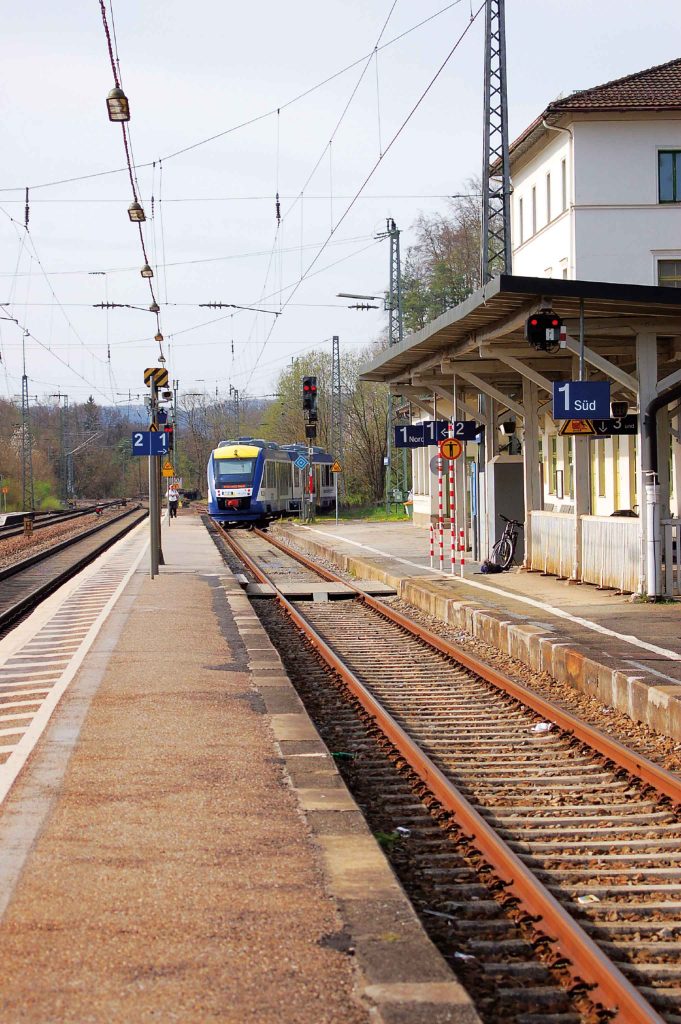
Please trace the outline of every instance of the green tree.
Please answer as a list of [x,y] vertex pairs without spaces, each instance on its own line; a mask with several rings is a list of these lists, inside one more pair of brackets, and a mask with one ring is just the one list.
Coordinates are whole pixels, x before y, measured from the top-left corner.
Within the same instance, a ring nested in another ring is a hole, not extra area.
[[447,213],[443,214],[421,214],[413,226],[416,236],[415,244],[408,249],[404,265],[402,280],[402,292],[405,331],[415,331],[461,302],[480,285],[480,233],[481,207],[479,182],[472,180],[466,184],[470,194],[449,200]]

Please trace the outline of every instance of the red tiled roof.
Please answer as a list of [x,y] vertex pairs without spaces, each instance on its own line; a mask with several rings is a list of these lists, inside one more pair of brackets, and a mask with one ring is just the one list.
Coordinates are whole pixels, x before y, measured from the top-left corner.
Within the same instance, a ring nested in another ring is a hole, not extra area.
[[517,155],[532,146],[542,133],[542,121],[550,119],[557,119],[561,114],[571,112],[606,111],[618,112],[635,111],[658,111],[681,110],[681,58],[588,89],[577,91],[566,97],[552,101],[539,116],[510,146],[510,152]]
[[547,109],[548,113],[567,110],[660,110],[681,109],[681,58],[606,83],[602,85],[576,92],[567,97],[554,101]]

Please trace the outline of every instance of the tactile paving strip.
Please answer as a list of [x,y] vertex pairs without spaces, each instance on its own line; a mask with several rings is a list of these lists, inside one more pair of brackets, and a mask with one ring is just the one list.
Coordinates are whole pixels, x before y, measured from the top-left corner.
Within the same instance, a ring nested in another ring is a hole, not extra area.
[[141,560],[147,545],[147,532],[141,524],[98,559],[63,589],[68,595],[61,598],[59,591],[48,600],[45,607],[54,606],[54,611],[46,617],[44,608],[40,608],[19,627],[26,638],[18,645],[12,632],[0,644],[0,802],[4,799],[47,724],[62,695],[75,675],[100,628]]

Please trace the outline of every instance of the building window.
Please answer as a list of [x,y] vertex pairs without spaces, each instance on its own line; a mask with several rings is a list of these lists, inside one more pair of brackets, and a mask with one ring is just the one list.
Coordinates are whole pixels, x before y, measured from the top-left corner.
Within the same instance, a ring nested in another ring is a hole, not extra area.
[[556,435],[552,435],[550,439],[549,475],[549,493],[555,495],[557,490],[557,439]]
[[658,273],[658,285],[668,287],[681,288],[681,258],[669,260],[659,260],[657,265]]
[[536,191],[536,187],[533,186],[531,195],[532,201],[532,235],[536,234],[537,228],[537,212]]
[[523,208],[523,199],[520,197],[518,205],[519,238],[520,244],[523,244],[524,240]]
[[551,177],[550,173],[547,173],[546,178],[546,217],[547,225],[551,220]]
[[667,151],[658,151],[658,173],[659,203],[681,202],[681,150],[677,151],[665,150]]
[[567,166],[566,161],[564,158],[561,163],[561,177],[562,199],[562,211],[567,210]]
[[568,278],[568,269],[569,268],[565,267],[562,270],[562,279],[567,280]]
[[606,443],[604,439],[600,439],[596,441],[597,448],[598,470],[598,497],[606,497]]

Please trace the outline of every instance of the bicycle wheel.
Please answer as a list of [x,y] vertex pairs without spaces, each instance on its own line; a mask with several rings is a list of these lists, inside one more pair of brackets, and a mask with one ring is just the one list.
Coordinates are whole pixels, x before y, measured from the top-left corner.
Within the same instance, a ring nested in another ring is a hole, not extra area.
[[495,551],[497,564],[504,569],[508,569],[513,561],[514,550],[514,546],[510,538],[506,537],[502,537],[497,546]]

